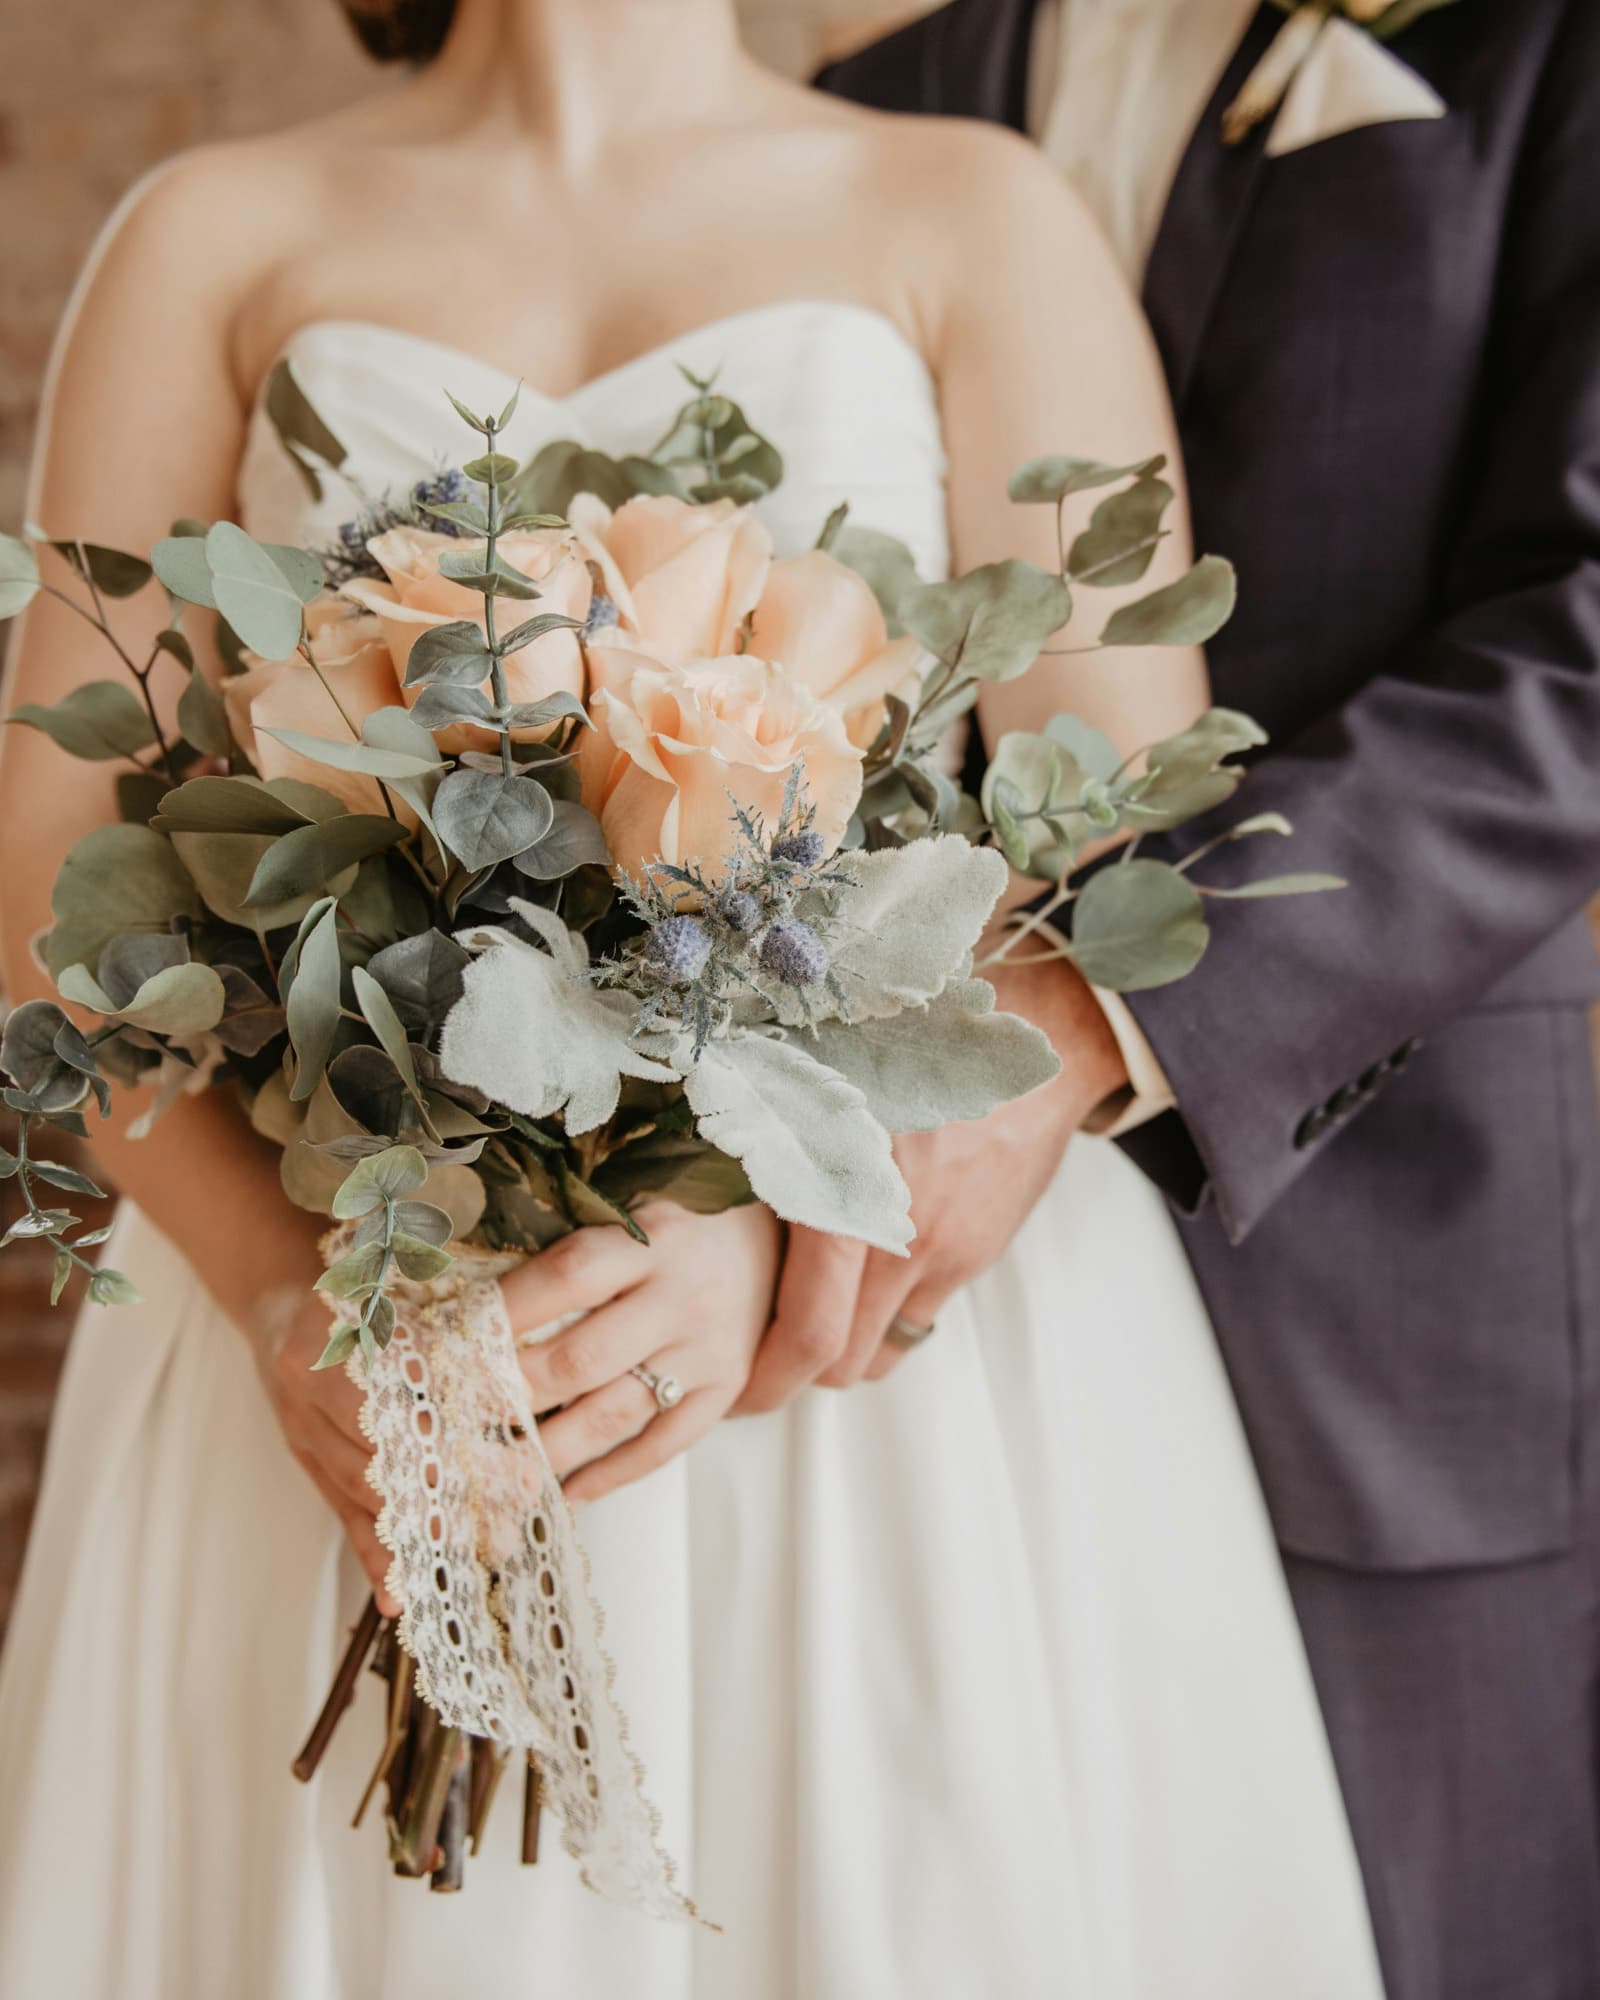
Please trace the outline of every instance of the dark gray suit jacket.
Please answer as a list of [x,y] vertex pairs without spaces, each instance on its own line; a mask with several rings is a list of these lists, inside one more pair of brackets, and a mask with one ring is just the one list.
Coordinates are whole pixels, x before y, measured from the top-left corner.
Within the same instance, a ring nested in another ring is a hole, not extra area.
[[[1269,161],[1262,132],[1233,150],[1220,142],[1220,114],[1284,17],[1264,4],[1190,142],[1154,251],[1145,293],[1180,419],[1200,544],[1237,562],[1241,609],[1210,652],[1216,698],[1255,714],[1275,738],[1241,797],[1251,812],[1281,809],[1297,827],[1291,865],[1348,877],[1341,895],[1223,907],[1211,952],[1192,979],[1136,1003],[1183,1109],[1135,1134],[1128,1148],[1191,1217],[1184,1225],[1286,1548],[1348,1565],[1412,1569],[1518,1560],[1567,1546],[1574,1533],[1583,1403],[1600,1341],[1600,1121],[1585,1013],[1600,985],[1582,905],[1600,883],[1600,0],[1459,0],[1418,20],[1393,46],[1444,98],[1443,120],[1371,126]],[[962,0],[826,74],[824,87],[878,106],[1023,122],[1032,0]],[[1217,882],[1283,865],[1255,844],[1206,866]]]

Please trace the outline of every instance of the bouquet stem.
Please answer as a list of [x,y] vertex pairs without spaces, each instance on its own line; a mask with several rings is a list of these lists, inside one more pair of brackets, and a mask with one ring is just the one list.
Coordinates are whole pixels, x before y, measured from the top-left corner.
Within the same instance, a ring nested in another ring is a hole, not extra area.
[[371,1598],[357,1624],[322,1709],[292,1768],[295,1778],[308,1783],[319,1767],[340,1720],[354,1698],[355,1685],[360,1672],[379,1637],[383,1621],[375,1600]]

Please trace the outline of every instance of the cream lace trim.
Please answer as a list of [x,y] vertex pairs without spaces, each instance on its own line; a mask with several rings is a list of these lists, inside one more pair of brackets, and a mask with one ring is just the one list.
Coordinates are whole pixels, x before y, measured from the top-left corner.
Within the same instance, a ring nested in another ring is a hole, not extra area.
[[[387,1583],[403,1607],[399,1637],[416,1661],[420,1691],[450,1725],[539,1757],[546,1803],[562,1823],[564,1842],[590,1889],[663,1918],[699,1916],[674,1885],[676,1868],[660,1842],[660,1818],[643,1793],[644,1767],[629,1747],[627,1723],[614,1695],[614,1667],[602,1645],[603,1620],[572,1516],[542,1448],[498,1282],[520,1259],[454,1246],[455,1263],[437,1281],[398,1287],[396,1335],[369,1372],[354,1355],[351,1377],[366,1393],[361,1425],[375,1450],[368,1476],[383,1503],[376,1532],[394,1558]],[[330,1262],[349,1247],[349,1231],[339,1231],[323,1245]]]

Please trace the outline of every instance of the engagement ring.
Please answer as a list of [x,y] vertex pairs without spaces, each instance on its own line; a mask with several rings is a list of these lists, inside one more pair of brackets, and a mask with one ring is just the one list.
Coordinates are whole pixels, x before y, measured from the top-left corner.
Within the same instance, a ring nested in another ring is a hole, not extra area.
[[659,1376],[641,1364],[631,1369],[630,1373],[644,1385],[653,1395],[659,1410],[664,1411],[670,1410],[682,1401],[684,1394],[683,1384],[674,1376]]

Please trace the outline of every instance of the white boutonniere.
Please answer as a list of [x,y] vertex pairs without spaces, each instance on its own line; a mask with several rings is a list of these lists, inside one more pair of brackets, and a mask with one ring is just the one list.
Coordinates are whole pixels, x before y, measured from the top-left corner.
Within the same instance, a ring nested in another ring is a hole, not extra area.
[[1289,16],[1223,116],[1223,138],[1229,146],[1241,142],[1264,120],[1275,113],[1331,23],[1340,22],[1385,43],[1423,15],[1456,0],[1274,0]]

